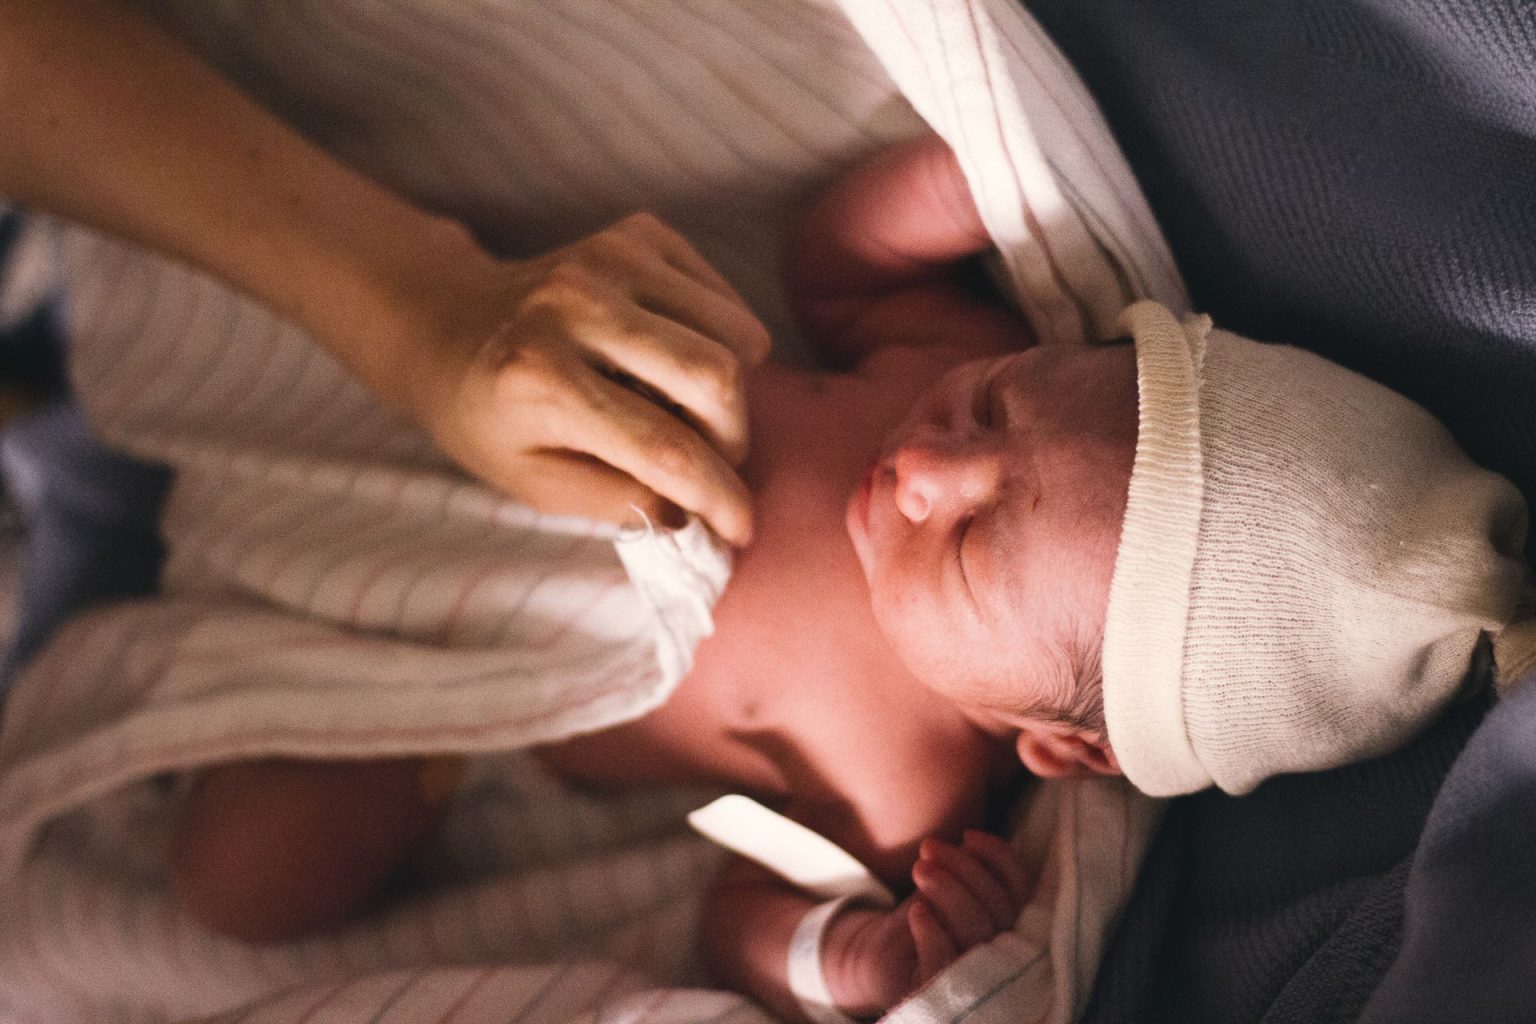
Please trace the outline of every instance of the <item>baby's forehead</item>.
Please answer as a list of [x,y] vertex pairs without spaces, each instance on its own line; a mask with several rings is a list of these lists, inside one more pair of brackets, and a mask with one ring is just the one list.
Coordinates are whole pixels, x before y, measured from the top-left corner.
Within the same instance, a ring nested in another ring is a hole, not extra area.
[[1137,398],[1135,353],[1130,343],[1118,344],[1038,347],[998,360],[983,382],[993,390],[1006,418],[1039,441],[1043,436],[1060,436],[1085,442],[1111,442],[1117,447],[1134,446],[1136,439]]

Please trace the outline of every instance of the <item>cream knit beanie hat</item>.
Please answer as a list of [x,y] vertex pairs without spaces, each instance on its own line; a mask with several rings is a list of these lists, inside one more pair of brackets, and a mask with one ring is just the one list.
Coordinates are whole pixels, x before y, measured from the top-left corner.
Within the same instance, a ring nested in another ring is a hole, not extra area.
[[1473,465],[1432,415],[1402,396],[1305,350],[1250,341],[1212,328],[1206,318],[1177,319],[1162,305],[1144,301],[1125,310],[1120,323],[1134,338],[1138,366],[1139,436],[1107,613],[1103,689],[1109,741],[1127,778],[1150,796],[1171,796],[1215,785],[1242,794],[1275,774],[1324,769],[1385,752],[1410,738],[1459,691],[1483,633],[1496,633],[1512,619],[1526,579],[1521,556],[1526,527],[1525,501],[1508,481]]

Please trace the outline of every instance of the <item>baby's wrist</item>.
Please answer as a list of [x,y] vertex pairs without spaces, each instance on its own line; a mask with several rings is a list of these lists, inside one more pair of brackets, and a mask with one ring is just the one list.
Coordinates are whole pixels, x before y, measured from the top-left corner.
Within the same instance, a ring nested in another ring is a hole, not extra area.
[[863,904],[849,903],[840,908],[827,924],[820,952],[822,972],[828,993],[837,1009],[848,1017],[860,1020],[874,1019],[892,1006],[889,993],[878,991],[858,952],[869,943],[869,930],[878,925],[887,914]]

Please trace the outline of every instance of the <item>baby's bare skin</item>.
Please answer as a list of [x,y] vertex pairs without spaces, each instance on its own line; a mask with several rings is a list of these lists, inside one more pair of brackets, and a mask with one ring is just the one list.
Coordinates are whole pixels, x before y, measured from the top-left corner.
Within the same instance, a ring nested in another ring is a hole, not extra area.
[[[1030,329],[1007,305],[975,288],[964,261],[989,245],[958,168],[943,145],[932,139],[893,151],[844,177],[807,216],[791,253],[790,288],[810,334],[853,372],[819,377],[768,367],[755,372],[748,389],[754,449],[743,475],[754,492],[758,532],[715,611],[717,633],[699,648],[694,668],[666,705],[643,720],[550,752],[554,764],[591,780],[704,779],[757,794],[843,846],[908,896],[895,910],[845,909],[832,920],[819,954],[833,1000],[849,1014],[872,1016],[889,1009],[964,951],[1013,924],[1027,888],[1023,866],[1001,840],[971,831],[987,823],[989,796],[1022,773],[1017,719],[915,678],[876,619],[871,588],[888,564],[865,564],[871,485],[889,502],[890,487],[916,486],[892,460],[888,444],[942,393],[945,372],[977,359],[992,361],[1030,345]],[[726,868],[706,904],[702,925],[704,949],[721,981],[754,995],[782,1017],[801,1016],[785,977],[791,934],[816,900],[739,858]],[[953,540],[914,520],[908,524],[949,571]],[[994,454],[981,457],[997,469],[1012,428],[972,423]],[[939,398],[945,417],[971,422],[983,403]],[[917,593],[879,581],[886,614]],[[1012,696],[1007,679],[990,683],[1005,704]],[[920,632],[948,632],[919,613]]]
[[950,702],[917,682],[897,658],[870,613],[869,593],[844,526],[846,504],[889,431],[908,412],[914,399],[953,359],[933,350],[883,350],[856,374],[811,375],[768,365],[755,371],[748,387],[755,447],[743,471],[756,499],[757,533],[753,544],[739,554],[731,583],[715,609],[716,633],[699,647],[694,667],[664,706],[641,720],[544,750],[545,758],[567,776],[595,782],[710,781],[781,804],[791,800],[795,816],[850,850],[891,882],[903,882],[922,838],[985,823],[984,794],[1019,771],[1011,740],[980,733]]
[[[593,783],[705,782],[752,793],[842,845],[909,898],[891,912],[849,908],[832,920],[821,958],[833,997],[851,1013],[872,1015],[896,1003],[958,954],[1012,924],[1026,887],[1022,868],[1001,840],[965,831],[987,826],[989,797],[1021,774],[1013,727],[915,679],[874,620],[869,582],[849,535],[850,503],[896,427],[950,367],[1027,347],[1030,332],[1017,315],[971,291],[959,268],[988,244],[957,167],[943,145],[930,138],[844,177],[806,218],[790,283],[809,332],[852,372],[815,375],[767,365],[754,370],[747,386],[754,448],[742,474],[754,496],[756,531],[715,611],[716,633],[697,650],[695,665],[665,705],[638,721],[545,749],[545,760],[568,777]],[[400,859],[425,837],[435,813],[402,815],[399,827],[382,836],[372,820],[316,820],[316,808],[348,808],[347,794],[360,783],[344,766],[250,761],[205,772],[184,811],[172,873],[182,903],[214,929],[249,938],[288,938],[338,923],[377,889],[372,876],[359,879],[345,868],[386,846]],[[784,974],[791,933],[815,900],[739,858],[728,866],[706,902],[702,942],[722,982],[753,994],[783,1017],[799,1015]],[[381,800],[416,807],[428,800],[416,780],[422,762],[407,763],[395,782],[370,769],[364,775]],[[280,861],[240,840],[254,826],[293,832]],[[347,892],[325,916],[303,913],[316,888]],[[251,822],[244,808],[260,804],[264,820]],[[280,776],[283,797],[269,793]]]

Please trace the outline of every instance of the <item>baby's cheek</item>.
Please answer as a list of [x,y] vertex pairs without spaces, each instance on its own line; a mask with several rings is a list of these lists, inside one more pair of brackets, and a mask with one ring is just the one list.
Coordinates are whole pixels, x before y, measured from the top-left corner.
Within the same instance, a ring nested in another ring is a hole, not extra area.
[[968,649],[968,643],[956,633],[951,620],[930,610],[918,614],[909,605],[902,613],[885,617],[877,614],[876,618],[888,642],[903,666],[923,686],[943,696],[953,696],[959,683],[973,674],[968,666],[976,653]]
[[910,603],[877,596],[871,606],[878,629],[905,668],[921,681],[926,681],[924,669],[928,660],[926,649],[933,639],[933,630],[924,628],[924,617],[912,614]]

